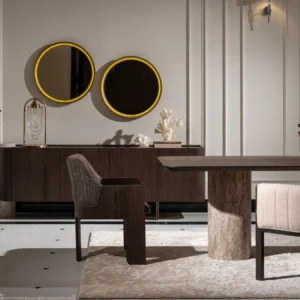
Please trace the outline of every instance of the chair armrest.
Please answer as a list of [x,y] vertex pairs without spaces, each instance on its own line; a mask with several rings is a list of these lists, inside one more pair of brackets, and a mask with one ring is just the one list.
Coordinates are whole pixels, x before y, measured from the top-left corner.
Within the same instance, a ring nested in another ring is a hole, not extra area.
[[115,185],[113,186],[120,185],[118,186],[131,185],[141,185],[141,183],[139,179],[135,178],[128,178],[125,177],[121,178],[102,178],[101,183],[104,186]]
[[122,219],[127,218],[133,213],[138,213],[145,214],[145,187],[142,185],[102,185],[101,192],[96,206],[79,206],[75,207],[75,213],[77,217],[84,219],[84,218],[93,219]]
[[140,202],[141,200],[144,204],[145,196],[145,187],[142,185],[103,185],[100,197],[100,202],[103,201],[109,201],[110,204],[112,200],[117,201],[125,202],[130,201],[135,201]]
[[102,190],[100,197],[100,206],[105,207],[109,207],[113,210],[113,214],[118,215],[123,217],[121,218],[126,218],[133,213],[140,213],[145,214],[145,187],[142,185],[103,185]]

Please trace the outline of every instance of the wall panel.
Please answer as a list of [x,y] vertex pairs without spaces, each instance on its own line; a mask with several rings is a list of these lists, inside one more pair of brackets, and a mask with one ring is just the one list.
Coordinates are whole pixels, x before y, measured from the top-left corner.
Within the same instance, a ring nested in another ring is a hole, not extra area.
[[242,144],[241,135],[242,129],[241,116],[242,104],[243,99],[241,95],[243,91],[243,72],[243,55],[241,46],[243,42],[241,18],[241,15],[244,9],[237,5],[237,0],[226,0],[226,14],[225,27],[226,33],[225,38],[225,57],[226,61],[225,82],[225,88],[226,104],[225,108],[226,120],[226,155],[241,155],[242,151],[241,142]]
[[189,58],[189,72],[190,106],[190,144],[203,144],[204,140],[203,133],[203,121],[204,115],[203,111],[204,107],[203,87],[204,77],[205,77],[203,63],[204,50],[203,47],[205,38],[203,34],[204,30],[203,16],[204,0],[190,0],[189,14]]
[[223,54],[223,18],[224,0],[210,0],[206,2],[206,49],[205,47],[206,55],[206,134],[206,155],[223,155],[224,150],[223,139],[223,108],[224,110],[223,103],[224,98],[223,95],[224,90],[223,81],[223,61],[224,63]]
[[3,63],[3,0],[0,0],[0,111],[1,109],[0,116],[0,142],[4,141],[3,140],[3,112],[2,114],[3,106]]

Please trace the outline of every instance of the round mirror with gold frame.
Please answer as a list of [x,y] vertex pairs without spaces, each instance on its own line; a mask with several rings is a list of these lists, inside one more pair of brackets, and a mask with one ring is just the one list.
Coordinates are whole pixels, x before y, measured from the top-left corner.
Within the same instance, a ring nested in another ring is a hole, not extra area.
[[86,50],[76,44],[68,42],[60,42],[51,45],[42,51],[35,64],[34,72],[34,76],[36,84],[41,93],[47,98],[53,101],[61,103],[67,103],[74,102],[84,97],[90,90],[93,84],[95,77],[95,68],[93,60]]
[[162,91],[162,84],[160,76],[155,67],[149,62],[144,59],[138,57],[128,56],[119,59],[113,62],[105,71],[101,81],[101,91],[103,99],[108,108],[116,114],[126,118],[135,118],[140,117],[150,112],[157,104],[160,98]]

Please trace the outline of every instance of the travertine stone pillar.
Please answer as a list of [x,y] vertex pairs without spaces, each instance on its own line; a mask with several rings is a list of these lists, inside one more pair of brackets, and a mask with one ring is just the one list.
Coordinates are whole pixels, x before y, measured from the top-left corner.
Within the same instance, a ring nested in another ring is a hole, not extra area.
[[15,218],[15,202],[10,202],[0,201],[0,219],[8,219]]
[[241,260],[250,258],[251,252],[251,172],[243,171],[213,172],[208,172],[208,253],[209,257],[222,260]]

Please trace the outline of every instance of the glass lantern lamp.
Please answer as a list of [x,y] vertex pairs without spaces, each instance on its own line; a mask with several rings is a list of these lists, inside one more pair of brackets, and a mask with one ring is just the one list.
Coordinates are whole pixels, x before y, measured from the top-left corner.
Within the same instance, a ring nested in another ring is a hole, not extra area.
[[31,98],[25,103],[24,108],[24,117],[23,146],[32,147],[37,147],[44,148],[47,146],[46,137],[46,107],[45,103],[41,100],[37,98]]

